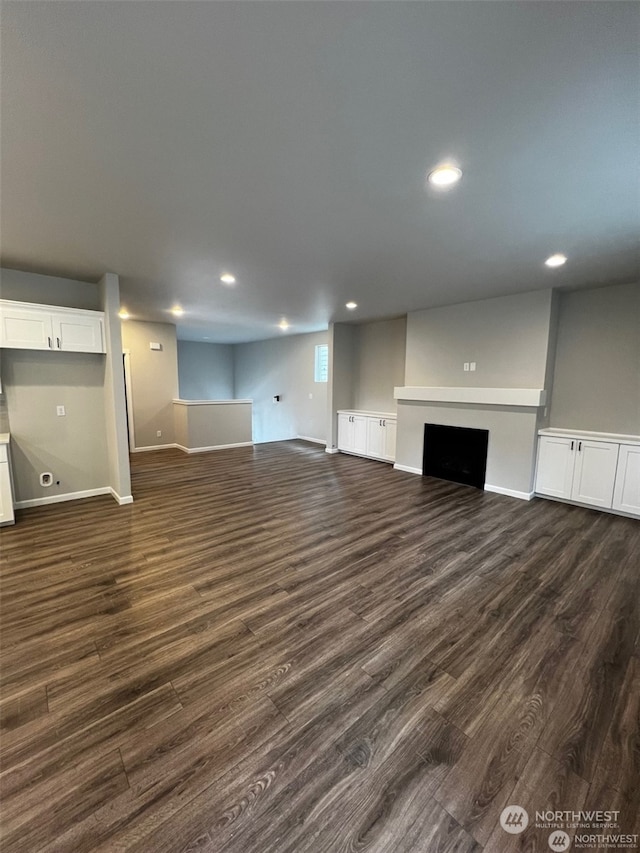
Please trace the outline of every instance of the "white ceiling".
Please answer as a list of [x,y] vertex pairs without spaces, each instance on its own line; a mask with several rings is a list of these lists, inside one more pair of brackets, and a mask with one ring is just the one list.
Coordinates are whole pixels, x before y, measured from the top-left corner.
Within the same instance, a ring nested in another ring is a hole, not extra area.
[[[120,274],[122,302],[136,318],[175,322],[167,310],[179,302],[187,313],[177,322],[179,338],[233,343],[280,335],[277,323],[286,316],[294,333],[322,329],[332,320],[375,319],[421,308],[552,286],[575,287],[639,280],[640,212],[638,176],[640,128],[638,47],[640,4],[623,2],[250,2],[4,2],[2,44],[2,264],[7,267],[96,281],[106,270]],[[425,172],[449,158],[464,170],[462,182],[448,194],[425,189]],[[557,250],[569,255],[565,268],[548,270],[543,260]],[[236,274],[237,286],[226,289],[218,280],[224,270]],[[353,314],[343,307],[351,298],[360,304]]]

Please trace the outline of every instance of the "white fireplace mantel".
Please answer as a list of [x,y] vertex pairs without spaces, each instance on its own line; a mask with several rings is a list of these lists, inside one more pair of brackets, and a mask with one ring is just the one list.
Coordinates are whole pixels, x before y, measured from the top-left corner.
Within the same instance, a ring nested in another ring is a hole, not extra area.
[[401,401],[427,402],[524,407],[543,407],[546,402],[546,393],[545,389],[519,388],[497,388],[404,386],[394,388],[394,399]]

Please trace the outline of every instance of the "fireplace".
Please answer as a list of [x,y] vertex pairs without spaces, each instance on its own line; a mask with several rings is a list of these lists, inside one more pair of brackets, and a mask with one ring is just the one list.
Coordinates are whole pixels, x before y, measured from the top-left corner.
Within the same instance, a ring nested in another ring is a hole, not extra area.
[[485,484],[489,430],[449,426],[427,423],[424,428],[423,475],[447,480],[483,489]]

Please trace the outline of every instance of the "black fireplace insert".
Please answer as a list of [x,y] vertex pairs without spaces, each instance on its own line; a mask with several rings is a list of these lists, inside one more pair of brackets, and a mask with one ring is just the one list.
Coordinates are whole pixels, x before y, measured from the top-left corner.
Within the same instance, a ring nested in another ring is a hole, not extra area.
[[448,426],[437,424],[425,424],[423,459],[423,475],[447,480],[483,489],[485,482],[489,430]]

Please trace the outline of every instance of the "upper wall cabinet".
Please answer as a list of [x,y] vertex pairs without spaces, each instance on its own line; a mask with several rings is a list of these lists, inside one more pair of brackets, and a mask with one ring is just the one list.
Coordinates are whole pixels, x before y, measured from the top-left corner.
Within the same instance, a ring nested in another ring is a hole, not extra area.
[[105,353],[104,321],[104,314],[100,312],[1,300],[0,305],[0,346],[6,348],[71,352]]

